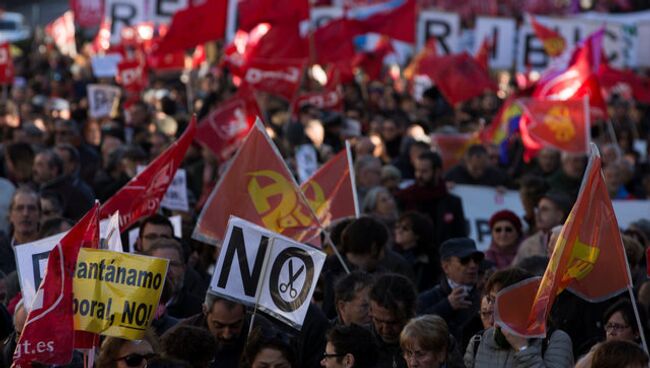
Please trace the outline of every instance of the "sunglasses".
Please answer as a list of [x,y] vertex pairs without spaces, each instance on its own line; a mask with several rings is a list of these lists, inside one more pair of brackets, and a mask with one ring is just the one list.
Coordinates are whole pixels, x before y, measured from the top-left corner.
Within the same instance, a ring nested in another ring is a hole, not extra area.
[[503,232],[508,233],[512,233],[514,230],[514,228],[505,226],[507,227],[495,227],[493,230],[494,232],[499,233]]
[[126,364],[127,366],[132,367],[137,367],[141,365],[143,361],[146,361],[156,356],[154,353],[144,354],[133,353],[128,355],[127,356],[116,359],[116,361],[123,360]]
[[470,263],[469,262],[473,260],[475,262],[473,263],[479,264],[482,262],[484,257],[483,256],[481,253],[477,253],[466,257],[460,258],[460,262],[462,265],[466,265]]

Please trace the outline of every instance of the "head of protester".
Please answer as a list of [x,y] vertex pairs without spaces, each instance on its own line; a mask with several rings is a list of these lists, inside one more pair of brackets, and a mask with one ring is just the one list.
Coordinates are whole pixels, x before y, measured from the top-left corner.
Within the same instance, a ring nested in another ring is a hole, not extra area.
[[403,329],[400,336],[400,345],[402,349],[403,355],[409,368],[437,368],[444,367],[448,357],[448,350],[451,344],[449,331],[446,322],[440,316],[432,315],[425,315],[410,320]]
[[40,223],[41,210],[40,201],[40,197],[38,193],[29,187],[25,186],[20,186],[14,193],[9,206],[9,220],[11,227],[12,240],[16,245],[30,242],[37,239]]
[[607,341],[614,340],[625,340],[634,342],[640,345],[641,341],[641,333],[644,333],[647,338],[647,331],[646,314],[643,308],[637,307],[642,323],[642,328],[640,331],[635,314],[634,307],[631,301],[627,299],[622,299],[609,307],[605,313],[603,320],[604,324],[603,327],[605,331],[605,337]]
[[649,360],[648,354],[638,345],[629,341],[621,340],[611,340],[599,345],[594,352],[592,361],[591,368],[609,368],[613,367],[630,368],[644,368],[648,366]]
[[492,215],[489,220],[488,224],[490,228],[491,236],[491,242],[489,248],[485,253],[486,259],[494,263],[497,269],[509,267],[516,255],[523,233],[521,220],[515,213],[509,210],[500,210]]
[[240,367],[243,368],[297,368],[296,358],[296,354],[292,346],[289,341],[288,336],[282,333],[274,333],[269,336],[264,335],[261,329],[254,329],[249,337],[241,358]]
[[367,272],[373,272],[378,268],[387,251],[386,247],[389,237],[388,231],[385,225],[372,217],[365,216],[355,220],[346,227],[342,235],[342,252],[353,266],[360,270]]
[[331,328],[327,334],[327,344],[322,359],[320,363],[322,367],[329,368],[374,368],[378,358],[378,348],[370,331],[356,324],[338,325]]
[[[496,325],[478,333],[470,339],[464,357],[465,366],[472,367],[490,366],[495,367],[508,367],[507,362],[513,362],[518,365],[528,361],[532,365],[547,366],[568,367],[573,365],[573,354],[571,338],[563,331],[550,326],[546,338],[525,338],[495,324]],[[494,305],[498,292],[510,286],[531,278],[530,274],[519,268],[507,268],[496,272],[489,278],[485,285],[486,295],[490,303]]]
[[157,356],[159,352],[159,345],[158,340],[153,331],[147,330],[142,340],[128,340],[111,336],[106,338],[101,345],[97,362],[97,366],[103,368],[143,368],[147,367],[147,361]]
[[377,186],[369,190],[367,193],[362,204],[363,213],[379,220],[389,227],[393,225],[397,219],[398,215],[398,211],[395,200],[389,190],[382,186]]
[[415,275],[416,287],[420,290],[425,290],[433,286],[438,280],[440,270],[438,249],[434,245],[434,233],[432,221],[428,216],[416,211],[407,211],[400,216],[394,228],[394,247],[395,251],[404,257],[413,268]]
[[345,325],[355,324],[362,325],[370,324],[371,320],[369,313],[369,293],[373,282],[373,278],[370,274],[360,271],[354,271],[343,276],[335,283],[335,305],[338,318],[337,323]]
[[214,360],[214,351],[215,341],[213,335],[208,331],[199,327],[184,325],[177,325],[164,333],[161,338],[161,349],[164,357],[181,360],[187,363],[193,368],[200,368],[207,367]]
[[172,238],[174,234],[173,227],[169,219],[162,215],[158,214],[155,214],[143,219],[140,224],[138,237],[136,241],[135,247],[138,252],[144,252],[148,251],[153,241],[154,241],[160,238]]

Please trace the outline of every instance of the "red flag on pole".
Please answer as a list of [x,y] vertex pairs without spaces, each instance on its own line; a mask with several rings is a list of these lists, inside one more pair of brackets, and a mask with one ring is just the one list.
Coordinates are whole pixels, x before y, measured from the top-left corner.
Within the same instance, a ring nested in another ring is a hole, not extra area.
[[13,60],[11,56],[11,51],[9,43],[5,42],[0,44],[0,85],[8,85],[13,83],[14,75],[14,71]]
[[71,10],[66,12],[46,26],[45,29],[46,34],[51,37],[59,50],[62,54],[71,57],[75,57],[77,53],[76,46],[75,35],[74,16]]
[[307,180],[300,187],[313,211],[317,215],[322,226],[327,227],[334,221],[344,218],[359,215],[354,190],[351,167],[349,150],[347,149],[340,152],[326,163]]
[[364,33],[377,33],[407,43],[415,43],[415,32],[414,27],[416,23],[416,0],[394,0],[392,1],[383,1],[376,4],[365,5],[351,8],[347,10],[347,17],[357,23]]
[[541,280],[528,280],[505,289],[498,294],[495,309],[495,319],[499,325],[521,336],[532,337],[544,337],[546,333],[546,322],[555,298],[559,293],[568,288],[574,293],[591,302],[598,302],[619,294],[632,285],[624,249],[618,225],[601,169],[601,159],[594,144],[590,144],[591,155],[576,203],[562,229],[556,244],[548,266]]
[[294,98],[300,86],[305,60],[281,60],[275,59],[271,60],[255,59],[249,63],[242,81],[242,88],[250,88],[254,90],[261,91],[280,96],[290,101]]
[[490,54],[492,47],[492,42],[490,37],[485,37],[482,42],[480,47],[475,56],[477,62],[486,72],[489,71],[489,60]]
[[133,59],[122,61],[117,65],[118,73],[117,71],[116,82],[122,86],[127,91],[136,94],[140,93],[141,91],[145,89],[148,83],[148,75],[145,60]]
[[474,144],[480,144],[481,142],[478,134],[472,133],[458,133],[454,134],[430,134],[432,148],[440,154],[443,164],[443,170],[446,171],[450,169],[461,161],[469,147]]
[[313,240],[321,229],[318,219],[309,206],[289,169],[266,133],[262,122],[258,119],[211,194],[199,217],[192,238],[211,244],[215,244],[224,238],[230,216],[236,216],[302,242]]
[[70,0],[70,9],[72,10],[76,22],[80,27],[89,28],[97,26],[101,24],[104,13],[104,0]]
[[214,153],[219,161],[223,163],[228,160],[239,147],[255,122],[257,116],[261,115],[256,99],[252,91],[245,89],[239,89],[236,95],[220,104],[218,108],[213,111],[199,123],[195,139],[202,143]]
[[309,19],[310,8],[308,0],[238,0],[239,28],[245,31],[249,31],[257,25],[261,23],[268,23],[272,25],[281,24],[296,24]]
[[101,206],[101,218],[106,218],[110,216],[117,210],[120,214],[120,228],[124,230],[134,224],[139,218],[150,215],[156,212],[165,193],[172,182],[175,174],[183,159],[187,150],[194,138],[196,130],[196,118],[194,115],[190,123],[180,138],[162,153],[141,172],[132,179],[121,189]]
[[291,105],[292,116],[296,116],[300,108],[306,105],[312,105],[319,109],[343,112],[343,98],[342,91],[337,87],[329,87],[322,91],[300,94],[299,97],[294,100]]
[[99,244],[99,206],[96,202],[94,207],[65,235],[49,254],[45,275],[39,287],[16,348],[14,355],[14,367],[32,367],[32,362],[37,362],[48,365],[66,365],[71,361],[75,343],[74,338],[73,299],[73,277],[80,248],[97,248]]
[[534,16],[530,15],[530,19],[533,30],[536,36],[542,42],[545,52],[551,57],[556,57],[562,54],[566,47],[566,42],[563,36],[557,32],[549,28],[544,26],[537,21]]

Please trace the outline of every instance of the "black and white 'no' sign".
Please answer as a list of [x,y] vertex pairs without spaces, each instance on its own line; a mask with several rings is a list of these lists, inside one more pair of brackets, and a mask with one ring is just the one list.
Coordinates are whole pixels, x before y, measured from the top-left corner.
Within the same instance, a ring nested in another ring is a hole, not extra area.
[[312,247],[298,243],[288,238],[236,217],[231,217],[224,241],[210,286],[210,292],[244,304],[253,307],[257,304],[258,309],[280,320],[297,329],[301,328],[326,257],[325,253]]

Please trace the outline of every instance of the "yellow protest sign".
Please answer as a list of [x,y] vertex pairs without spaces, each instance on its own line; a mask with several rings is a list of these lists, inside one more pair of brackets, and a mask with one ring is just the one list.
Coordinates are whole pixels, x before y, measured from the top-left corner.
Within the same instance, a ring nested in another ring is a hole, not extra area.
[[73,307],[75,322],[75,329],[129,339],[141,339],[154,317],[164,284],[169,260],[157,258],[103,250],[81,248],[79,254],[74,276],[73,287],[74,294]]

